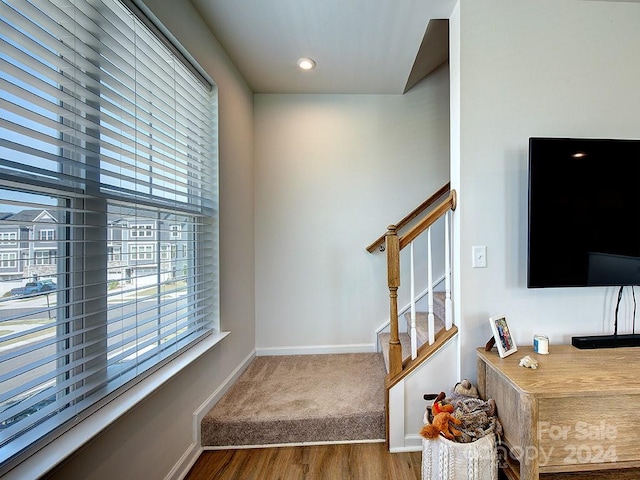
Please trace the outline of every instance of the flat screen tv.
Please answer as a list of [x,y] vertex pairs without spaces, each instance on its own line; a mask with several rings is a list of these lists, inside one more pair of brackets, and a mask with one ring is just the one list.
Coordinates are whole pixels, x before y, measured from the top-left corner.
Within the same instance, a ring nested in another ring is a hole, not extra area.
[[528,259],[527,284],[529,288],[552,287],[617,286],[640,285],[640,140],[630,140],[532,137],[529,141],[529,168]]

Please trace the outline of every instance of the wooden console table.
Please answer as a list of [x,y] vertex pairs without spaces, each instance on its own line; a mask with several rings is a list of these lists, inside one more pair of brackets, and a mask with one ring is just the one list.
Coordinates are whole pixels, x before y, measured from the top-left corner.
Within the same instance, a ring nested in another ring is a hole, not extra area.
[[[588,350],[580,350],[568,345],[551,346],[549,355],[534,354],[532,347],[521,347],[511,356],[501,359],[495,351],[478,350],[478,391],[483,398],[494,398],[504,431],[503,443],[513,459],[505,470],[506,477],[525,480],[536,480],[545,473],[586,471],[640,467],[640,348],[623,348]],[[519,366],[519,359],[528,354],[539,362],[538,370]]]

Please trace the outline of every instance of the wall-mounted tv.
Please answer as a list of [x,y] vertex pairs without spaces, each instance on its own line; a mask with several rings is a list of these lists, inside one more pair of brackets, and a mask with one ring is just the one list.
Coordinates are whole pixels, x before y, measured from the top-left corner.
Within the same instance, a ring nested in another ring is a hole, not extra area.
[[640,140],[630,140],[532,137],[529,141],[529,173],[528,256],[527,284],[529,288],[548,287],[605,286],[640,285]]

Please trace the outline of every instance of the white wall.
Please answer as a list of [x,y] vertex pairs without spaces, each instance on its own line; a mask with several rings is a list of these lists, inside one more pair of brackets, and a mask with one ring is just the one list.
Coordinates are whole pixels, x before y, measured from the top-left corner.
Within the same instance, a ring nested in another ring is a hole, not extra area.
[[52,474],[55,479],[164,479],[185,454],[193,453],[199,446],[199,439],[194,438],[194,413],[255,348],[254,304],[254,239],[253,95],[189,2],[180,2],[179,9],[173,0],[144,0],[147,4],[216,81],[219,90],[220,234],[220,304],[222,329],[232,332],[223,342],[186,369],[105,431]]
[[449,174],[448,87],[448,70],[445,66],[403,96],[349,95],[299,95],[261,94],[255,96],[256,220],[256,345],[259,353],[276,353],[298,351],[326,351],[326,345],[335,351],[353,348],[373,348],[375,328],[384,322],[388,306],[384,254],[367,254],[365,247],[446,182]]
[[[458,124],[451,128],[460,130],[459,185],[460,190],[459,223],[460,264],[457,272],[461,305],[457,313],[463,326],[462,357],[463,376],[475,377],[475,348],[484,344],[491,335],[487,317],[505,313],[518,343],[530,345],[534,333],[548,334],[552,344],[567,343],[573,334],[602,333],[612,314],[612,288],[526,289],[527,207],[527,170],[528,140],[529,136],[566,136],[638,138],[640,130],[640,90],[637,85],[640,72],[640,3],[563,0],[460,0],[455,18],[459,32],[459,63],[451,71],[459,72],[460,114]],[[488,269],[471,269],[471,245],[487,245]]]

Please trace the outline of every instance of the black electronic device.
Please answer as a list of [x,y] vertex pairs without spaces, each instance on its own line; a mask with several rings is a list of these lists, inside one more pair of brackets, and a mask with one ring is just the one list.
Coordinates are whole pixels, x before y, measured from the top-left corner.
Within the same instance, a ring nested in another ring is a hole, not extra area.
[[528,288],[640,285],[640,140],[630,140],[532,137],[529,141],[529,189],[527,283]]
[[623,335],[606,335],[584,336],[576,336],[572,337],[572,345],[579,349],[592,349],[607,348],[630,347],[636,347],[640,346],[640,334],[625,334]]

